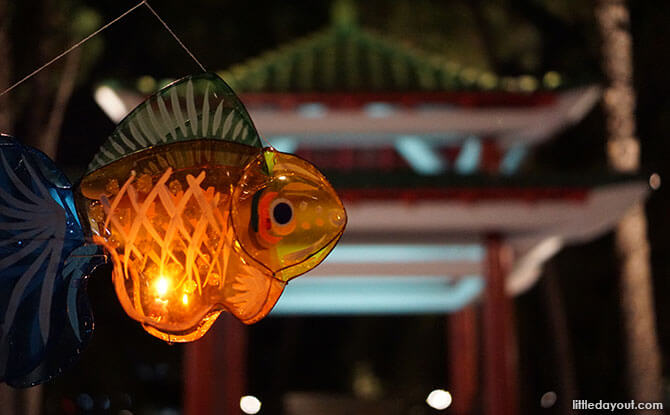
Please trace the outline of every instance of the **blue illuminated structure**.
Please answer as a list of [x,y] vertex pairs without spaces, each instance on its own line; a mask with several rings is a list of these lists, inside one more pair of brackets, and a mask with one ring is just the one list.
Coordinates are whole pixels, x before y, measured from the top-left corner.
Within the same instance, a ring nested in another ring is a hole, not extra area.
[[451,313],[463,308],[481,295],[485,283],[481,276],[465,276],[455,280],[449,277],[435,276],[363,276],[341,276],[305,278],[291,283],[270,315],[274,316],[297,315],[368,315],[442,313]]
[[[412,244],[370,243],[340,243],[322,264],[305,278],[291,282],[270,316],[299,315],[341,315],[448,313],[459,310],[480,296],[484,285],[484,279],[479,275],[445,275],[453,263],[466,263],[473,265],[482,263],[485,253],[484,247],[479,244],[418,243]],[[362,275],[360,270],[370,270],[387,271],[380,275]],[[432,271],[436,275],[419,275],[417,271]]]

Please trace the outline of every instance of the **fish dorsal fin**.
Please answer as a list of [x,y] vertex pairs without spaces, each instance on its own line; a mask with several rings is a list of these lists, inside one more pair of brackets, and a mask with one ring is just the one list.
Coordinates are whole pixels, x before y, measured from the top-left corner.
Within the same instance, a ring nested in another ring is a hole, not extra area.
[[185,77],[167,86],[148,98],[124,118],[102,146],[87,168],[89,173],[128,155],[153,146],[177,142],[204,138],[221,140],[244,144],[255,147],[262,147],[259,136],[243,104],[229,86],[220,77],[213,73],[204,73]]

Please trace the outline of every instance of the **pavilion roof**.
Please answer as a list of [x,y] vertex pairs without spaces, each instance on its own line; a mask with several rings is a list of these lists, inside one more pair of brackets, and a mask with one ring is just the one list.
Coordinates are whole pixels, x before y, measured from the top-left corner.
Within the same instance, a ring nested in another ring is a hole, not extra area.
[[[430,175],[415,173],[411,169],[391,171],[367,170],[355,170],[345,171],[325,167],[320,169],[328,176],[330,182],[340,191],[353,195],[357,192],[365,193],[365,199],[383,198],[387,191],[391,199],[402,199],[403,194],[421,193],[425,190],[435,191],[431,194],[427,194],[419,199],[440,199],[443,191],[459,193],[473,189],[480,191],[474,199],[467,194],[463,197],[472,201],[478,199],[522,199],[530,202],[545,199],[572,199],[579,200],[583,198],[584,192],[603,187],[633,183],[644,183],[648,180],[644,174],[617,174],[605,172],[548,173],[529,175],[522,174],[514,175],[482,174],[461,174],[454,172]],[[449,199],[454,199],[453,195],[447,195]]]
[[548,72],[540,79],[529,74],[513,77],[500,76],[494,73],[462,66],[441,56],[420,50],[403,41],[389,37],[361,27],[350,21],[335,22],[321,30],[231,67],[219,73],[237,92],[386,92],[457,91],[462,90],[485,91],[532,92],[557,89],[562,86],[561,76],[555,72]]
[[[459,91],[525,93],[548,92],[565,87],[562,75],[553,70],[541,75],[522,74],[517,76],[503,76],[489,71],[461,65],[436,53],[424,51],[405,41],[359,26],[354,19],[338,16],[336,11],[331,23],[322,29],[297,39],[230,67],[216,72],[238,93],[368,93],[451,92]],[[149,94],[172,81],[172,79],[157,80],[149,76],[143,76],[136,80],[134,87],[144,94]]]

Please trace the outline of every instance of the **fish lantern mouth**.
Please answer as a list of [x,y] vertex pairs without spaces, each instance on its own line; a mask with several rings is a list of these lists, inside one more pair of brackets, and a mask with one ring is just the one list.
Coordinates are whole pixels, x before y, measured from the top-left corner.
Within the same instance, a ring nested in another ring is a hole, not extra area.
[[[125,311],[152,334],[167,341],[185,342],[195,340],[204,334],[222,311],[233,307],[226,302],[231,293],[224,283],[226,274],[238,271],[230,259],[234,236],[229,222],[230,188],[239,178],[243,166],[253,159],[259,150],[244,145],[212,140],[195,140],[150,148],[101,168],[86,176],[79,187],[78,203],[87,218],[95,242],[105,246],[114,262],[113,280],[117,295]],[[170,165],[162,161],[172,157]],[[270,275],[262,275],[270,282]]]

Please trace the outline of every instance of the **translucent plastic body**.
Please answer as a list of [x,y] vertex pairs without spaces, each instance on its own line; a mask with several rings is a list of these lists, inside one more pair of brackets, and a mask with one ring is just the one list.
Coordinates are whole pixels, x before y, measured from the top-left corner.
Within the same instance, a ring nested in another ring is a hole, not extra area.
[[90,173],[81,181],[78,205],[87,219],[95,241],[105,246],[111,254],[114,263],[113,280],[118,297],[126,312],[141,323],[148,332],[167,341],[176,342],[191,341],[203,336],[222,310],[228,310],[248,325],[266,316],[279,298],[287,281],[317,265],[337,242],[345,226],[346,215],[339,199],[324,177],[309,163],[294,156],[256,147],[219,140],[193,140],[153,147],[125,157]]

